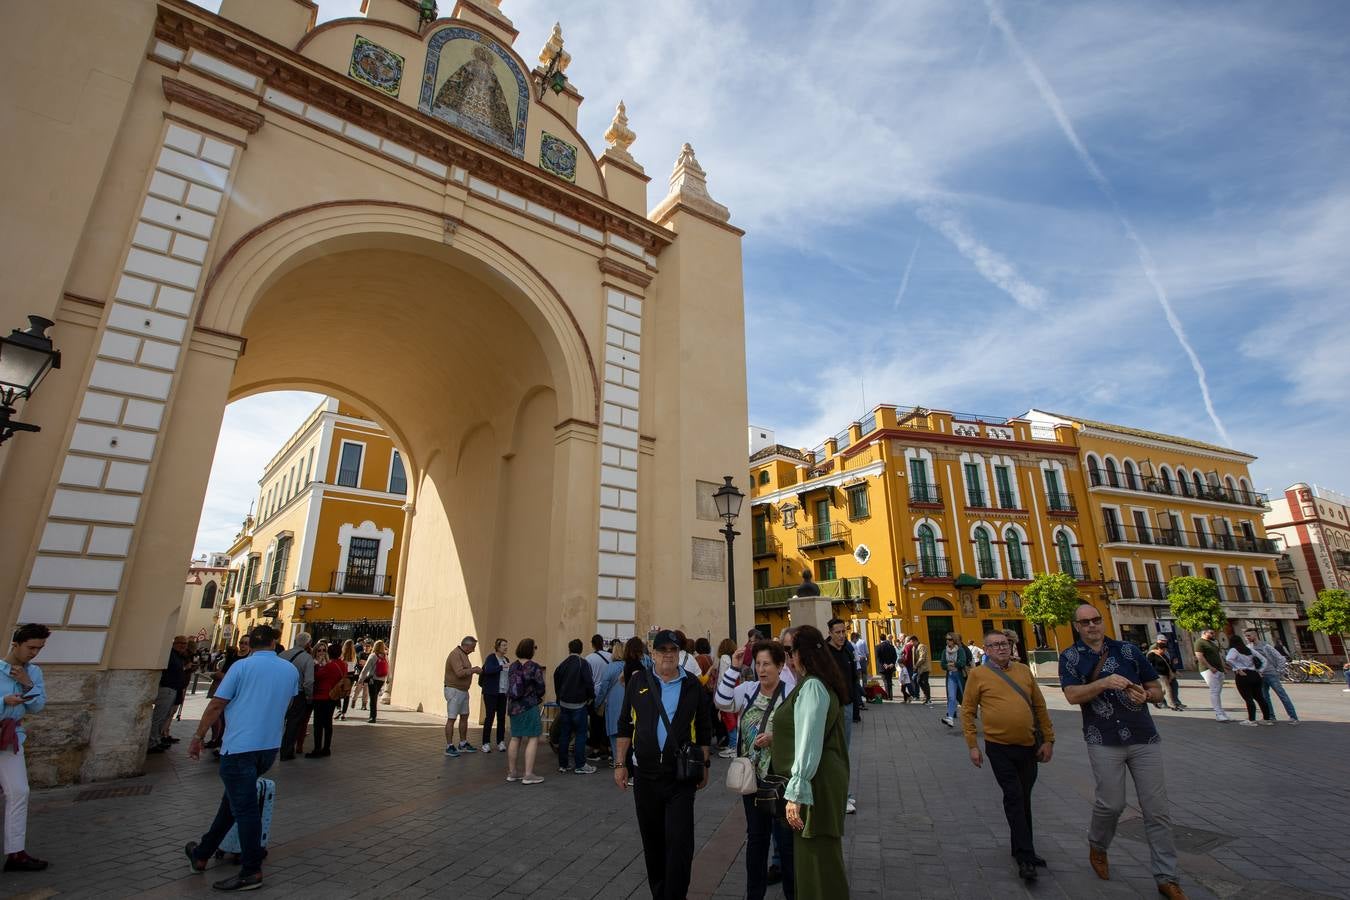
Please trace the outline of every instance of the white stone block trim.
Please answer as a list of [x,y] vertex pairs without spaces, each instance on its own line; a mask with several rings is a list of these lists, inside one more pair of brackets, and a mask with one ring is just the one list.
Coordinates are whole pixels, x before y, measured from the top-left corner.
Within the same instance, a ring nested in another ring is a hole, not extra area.
[[[106,647],[106,629],[112,620],[163,420],[166,400],[172,391],[192,308],[237,153],[236,146],[172,121],[167,125],[125,254],[122,274],[113,295],[62,467],[27,584],[22,617],[56,626],[42,656],[45,663],[99,663]],[[255,76],[194,50],[187,64],[252,90],[257,82]],[[162,59],[174,60],[174,52],[160,41],[153,52]]]
[[600,633],[609,635],[611,626],[619,637],[635,635],[636,611],[638,470],[640,344],[642,300],[606,287],[605,356],[600,451],[600,512],[597,596],[597,620]]

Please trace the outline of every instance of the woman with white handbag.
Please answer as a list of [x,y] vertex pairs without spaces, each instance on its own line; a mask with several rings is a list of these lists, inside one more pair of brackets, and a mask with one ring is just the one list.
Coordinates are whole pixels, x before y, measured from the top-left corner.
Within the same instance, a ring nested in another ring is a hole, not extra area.
[[777,816],[772,791],[759,790],[771,776],[769,748],[773,737],[769,729],[774,709],[785,699],[788,688],[781,677],[786,658],[782,645],[775,641],[759,641],[753,647],[754,669],[758,680],[740,683],[740,672],[734,667],[729,668],[718,683],[715,701],[718,710],[738,715],[736,754],[728,769],[727,787],[742,796],[747,824],[746,851],[747,883],[746,900],[763,900],[767,889],[770,840],[772,836],[780,850],[783,889],[788,900],[794,899],[794,875],[791,834],[785,822]]

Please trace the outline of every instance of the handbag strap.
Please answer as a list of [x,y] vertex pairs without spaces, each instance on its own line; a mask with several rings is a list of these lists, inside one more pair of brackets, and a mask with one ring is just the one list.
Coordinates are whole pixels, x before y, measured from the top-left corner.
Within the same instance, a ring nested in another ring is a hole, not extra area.
[[[780,697],[785,694],[785,686],[781,680],[771,697],[770,702],[761,721],[760,733],[763,733],[764,729],[763,725],[770,721],[775,707]],[[748,754],[745,758],[749,758]]]
[[1033,727],[1037,726],[1036,717],[1036,712],[1034,704],[1029,694],[1008,675],[1001,667],[996,664],[991,664],[983,667],[993,671],[1018,693],[1027,704],[1032,713]]
[[[652,691],[660,717],[667,730],[667,742],[673,734],[674,730],[671,721],[665,709],[660,684],[653,684],[653,679],[651,671],[644,671],[644,674]],[[659,748],[660,752],[664,756],[664,746]],[[683,674],[680,681],[683,682]]]

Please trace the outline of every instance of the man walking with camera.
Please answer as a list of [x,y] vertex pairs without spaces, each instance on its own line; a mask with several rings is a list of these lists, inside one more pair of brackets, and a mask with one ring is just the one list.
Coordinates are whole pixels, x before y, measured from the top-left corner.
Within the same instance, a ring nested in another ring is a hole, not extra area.
[[1054,731],[1042,693],[1028,666],[1012,660],[1012,643],[1002,632],[991,630],[984,637],[985,664],[970,672],[961,707],[962,723],[971,761],[977,768],[983,765],[983,757],[977,743],[977,714],[983,722],[986,754],[1003,796],[1004,811],[1010,828],[1012,854],[1017,861],[1019,876],[1029,883],[1037,879],[1037,867],[1047,864],[1034,850],[1031,796],[1039,763],[1049,763],[1053,753]]
[[686,897],[695,849],[693,807],[695,793],[708,783],[712,736],[711,717],[704,687],[679,666],[680,642],[672,631],[662,630],[653,638],[653,667],[651,672],[636,674],[628,681],[620,714],[614,780],[618,789],[627,790],[630,746],[633,752],[634,799],[652,900],[682,900]]

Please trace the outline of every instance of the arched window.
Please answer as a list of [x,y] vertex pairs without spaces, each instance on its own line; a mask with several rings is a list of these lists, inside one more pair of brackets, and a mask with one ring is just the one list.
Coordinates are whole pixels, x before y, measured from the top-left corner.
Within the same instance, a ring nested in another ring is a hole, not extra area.
[[1187,496],[1191,496],[1191,490],[1190,483],[1185,468],[1178,467],[1176,471],[1177,480],[1182,493]]
[[1205,492],[1205,485],[1201,474],[1198,470],[1192,472],[1192,479],[1194,494],[1198,497],[1203,497]]
[[982,579],[993,579],[997,577],[997,573],[995,569],[990,537],[989,532],[983,526],[975,528],[974,538],[978,568],[978,576]]
[[920,566],[921,574],[931,577],[937,577],[941,575],[937,552],[935,535],[932,527],[926,524],[921,524],[916,532],[919,546]]
[[1119,487],[1120,483],[1118,467],[1114,458],[1108,456],[1105,461],[1107,480],[1110,486]]
[[1071,542],[1067,531],[1061,529],[1057,534],[1055,540],[1061,571],[1076,577],[1080,573],[1076,573]]
[[1098,485],[1102,484],[1101,474],[1098,459],[1093,455],[1089,454],[1087,457],[1087,464],[1089,475],[1091,485]]
[[758,476],[758,484],[762,486],[770,483],[770,476],[769,471],[766,469],[760,472]]
[[1004,534],[1006,544],[1010,579],[1023,580],[1028,577],[1020,535],[1015,529],[1009,528]]
[[1229,476],[1225,476],[1224,483],[1229,496],[1231,499],[1235,500],[1239,499],[1238,496],[1235,482],[1231,475]]
[[1173,493],[1173,482],[1171,472],[1165,465],[1160,470],[1160,476],[1164,492],[1169,494]]
[[954,608],[950,602],[942,598],[935,597],[931,597],[923,601],[922,609],[926,611],[952,611]]
[[209,581],[204,589],[200,609],[213,609],[218,589],[216,581]]
[[1139,490],[1139,483],[1137,469],[1134,463],[1130,460],[1126,460],[1124,464],[1125,480],[1126,486],[1133,490]]

